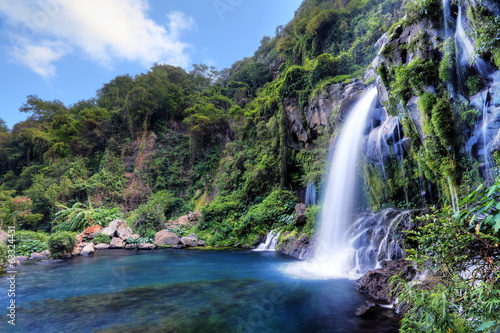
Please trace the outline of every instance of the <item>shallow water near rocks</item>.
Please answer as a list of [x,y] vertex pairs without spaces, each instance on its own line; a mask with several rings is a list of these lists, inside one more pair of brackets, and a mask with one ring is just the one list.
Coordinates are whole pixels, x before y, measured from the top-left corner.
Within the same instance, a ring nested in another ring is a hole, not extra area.
[[[57,263],[45,264],[26,262],[19,268],[16,278],[16,326],[7,324],[7,311],[3,310],[0,325],[1,332],[101,332],[334,332],[397,332],[397,320],[388,316],[380,316],[374,319],[362,319],[354,315],[355,309],[365,301],[364,296],[355,291],[355,281],[342,279],[320,280],[297,279],[286,274],[282,268],[295,261],[272,252],[258,252],[235,249],[222,251],[208,251],[163,249],[151,251],[110,250],[97,252],[94,257],[77,257]],[[8,288],[7,277],[3,275],[0,282],[0,298],[1,308],[6,309],[9,299],[6,292]]]

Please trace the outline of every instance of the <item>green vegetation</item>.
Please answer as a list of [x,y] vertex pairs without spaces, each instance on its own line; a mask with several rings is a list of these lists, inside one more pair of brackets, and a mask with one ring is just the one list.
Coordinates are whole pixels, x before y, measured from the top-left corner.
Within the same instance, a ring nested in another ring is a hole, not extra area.
[[98,233],[92,240],[92,242],[95,244],[105,243],[106,244],[110,244],[111,239],[110,238],[108,235],[102,233]]
[[77,202],[71,207],[67,207],[62,205],[58,206],[61,210],[56,213],[52,222],[55,230],[64,231],[81,231],[88,227],[96,224],[104,227],[112,221],[120,217],[121,215],[118,210],[118,208],[108,209],[102,207],[94,209],[91,204],[87,205]]
[[0,269],[2,269],[7,265],[8,261],[8,248],[4,241],[0,241]]
[[77,239],[75,234],[71,232],[67,231],[61,231],[54,233],[48,238],[47,242],[48,248],[50,252],[52,258],[61,258],[68,254],[71,254],[74,248],[77,244]]
[[498,262],[500,239],[498,235],[500,228],[500,209],[497,198],[500,194],[500,179],[491,186],[486,188],[482,185],[462,200],[460,212],[454,213],[448,208],[433,211],[419,218],[426,224],[422,227],[409,233],[408,239],[410,248],[408,258],[418,265],[418,269],[429,272],[428,277],[420,284],[399,284],[398,299],[409,308],[401,322],[403,332],[470,332],[475,331],[496,332],[500,325],[498,314],[500,310],[500,266]]
[[19,230],[15,232],[14,246],[15,244],[16,255],[29,256],[30,254],[35,252],[38,253],[48,249],[47,241],[49,236],[47,233],[41,232],[37,232],[26,230]]

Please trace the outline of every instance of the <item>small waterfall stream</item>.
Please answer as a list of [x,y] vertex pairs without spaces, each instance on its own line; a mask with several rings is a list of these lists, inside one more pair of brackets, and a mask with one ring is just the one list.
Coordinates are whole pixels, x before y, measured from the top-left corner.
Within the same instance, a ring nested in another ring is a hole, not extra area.
[[307,188],[306,186],[305,202],[307,205],[312,206],[317,204],[317,197],[315,185],[314,183],[308,183]]
[[272,230],[267,234],[265,242],[258,245],[259,246],[253,250],[255,251],[276,251],[276,247],[280,233],[280,232],[276,230]]

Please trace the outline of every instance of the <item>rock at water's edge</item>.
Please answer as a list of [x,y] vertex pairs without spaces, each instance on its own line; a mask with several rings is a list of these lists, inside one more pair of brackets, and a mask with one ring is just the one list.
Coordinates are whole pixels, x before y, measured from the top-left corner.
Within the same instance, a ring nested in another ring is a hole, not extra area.
[[179,236],[174,233],[170,232],[166,230],[162,230],[155,235],[155,240],[154,244],[157,245],[175,245],[179,244],[180,241]]
[[122,239],[117,237],[113,237],[110,242],[110,248],[123,248],[125,247],[125,243]]
[[357,288],[360,292],[365,293],[370,297],[379,302],[387,303],[388,304],[394,302],[394,297],[391,292],[392,292],[390,278],[399,273],[401,273],[401,278],[402,278],[408,281],[412,280],[415,276],[416,272],[411,263],[402,258],[397,260],[389,261],[384,261],[382,264],[382,268],[371,271],[368,272],[357,281]]
[[85,256],[89,256],[93,254],[94,254],[95,250],[94,245],[93,243],[88,243],[90,244],[85,245],[82,250],[80,254],[80,255]]

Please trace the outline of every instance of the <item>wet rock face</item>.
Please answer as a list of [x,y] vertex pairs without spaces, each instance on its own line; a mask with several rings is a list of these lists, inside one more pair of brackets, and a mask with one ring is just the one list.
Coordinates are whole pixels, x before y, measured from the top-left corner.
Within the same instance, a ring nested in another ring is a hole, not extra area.
[[488,156],[497,151],[500,151],[500,71],[499,71],[490,76],[491,83],[480,92],[469,97],[470,105],[482,113],[481,120],[476,125],[470,137],[466,143],[466,151],[470,154],[485,163],[484,156]]
[[308,105],[304,109],[300,106],[295,98],[289,98],[284,100],[284,107],[287,123],[287,143],[291,148],[300,149],[301,145],[311,142],[323,133],[324,129],[330,125],[334,125],[339,124],[352,105],[357,99],[360,92],[366,88],[366,85],[360,81],[356,81],[348,84],[333,84],[325,86],[324,90],[316,96],[312,97]]
[[306,259],[312,257],[312,253],[313,245],[308,237],[304,235],[297,235],[293,236],[288,232],[284,232],[280,237],[281,240],[277,246],[276,251],[281,254],[301,259]]
[[363,275],[357,282],[356,286],[359,291],[366,294],[370,297],[378,302],[389,304],[394,301],[394,296],[392,293],[393,290],[390,282],[390,278],[400,273],[401,273],[401,277],[407,281],[411,281],[415,276],[416,272],[410,262],[403,259],[398,259],[400,260],[386,261],[382,262],[382,268],[370,271]]
[[363,152],[368,161],[375,165],[382,165],[387,160],[396,157],[402,157],[404,152],[405,139],[403,135],[402,127],[399,121],[399,118],[394,116],[387,116],[387,118],[379,125],[372,129],[363,142]]

